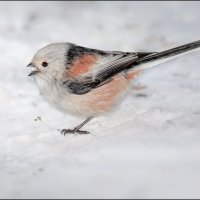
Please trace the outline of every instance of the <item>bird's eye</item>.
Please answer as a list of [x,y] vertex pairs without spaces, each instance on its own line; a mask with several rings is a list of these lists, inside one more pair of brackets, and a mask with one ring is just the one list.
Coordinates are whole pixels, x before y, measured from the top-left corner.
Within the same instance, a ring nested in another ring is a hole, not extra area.
[[46,62],[42,62],[42,66],[45,67],[49,66],[48,65],[48,63]]

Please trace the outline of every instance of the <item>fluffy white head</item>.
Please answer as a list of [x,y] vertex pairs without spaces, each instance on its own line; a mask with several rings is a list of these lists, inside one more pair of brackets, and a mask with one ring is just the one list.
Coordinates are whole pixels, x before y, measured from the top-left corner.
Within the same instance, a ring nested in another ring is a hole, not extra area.
[[64,71],[66,65],[67,53],[69,46],[67,43],[54,43],[49,45],[48,45],[41,49],[34,55],[30,64],[31,67],[32,65],[32,71],[35,72],[33,75],[37,82],[37,79],[49,80],[50,81],[56,77],[59,72]]

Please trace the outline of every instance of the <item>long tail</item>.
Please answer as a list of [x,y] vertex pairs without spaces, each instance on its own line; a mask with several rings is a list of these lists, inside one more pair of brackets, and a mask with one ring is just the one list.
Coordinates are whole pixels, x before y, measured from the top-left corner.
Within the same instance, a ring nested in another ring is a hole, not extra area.
[[130,68],[134,69],[145,69],[162,63],[175,58],[184,54],[200,49],[200,40],[180,46],[164,51],[158,53],[154,53],[144,57],[140,58],[129,66]]

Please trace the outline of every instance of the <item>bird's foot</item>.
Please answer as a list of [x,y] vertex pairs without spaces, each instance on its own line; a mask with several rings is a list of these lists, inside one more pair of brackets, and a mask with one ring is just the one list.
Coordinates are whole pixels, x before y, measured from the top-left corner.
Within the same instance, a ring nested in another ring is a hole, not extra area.
[[87,131],[82,131],[76,128],[72,129],[63,129],[61,130],[61,134],[65,136],[67,134],[87,134],[91,133]]
[[89,117],[83,122],[79,125],[73,129],[65,129],[61,130],[61,135],[62,133],[65,137],[66,134],[89,134],[89,132],[87,131],[81,131],[80,129],[94,117],[95,116],[91,116]]

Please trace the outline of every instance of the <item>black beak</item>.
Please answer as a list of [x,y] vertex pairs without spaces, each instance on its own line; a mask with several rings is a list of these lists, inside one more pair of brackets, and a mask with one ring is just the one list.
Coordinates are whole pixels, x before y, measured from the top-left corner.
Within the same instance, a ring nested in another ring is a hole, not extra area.
[[38,73],[40,71],[32,71],[32,72],[28,74],[28,76],[32,76]]
[[39,72],[36,68],[36,67],[33,63],[29,63],[27,66],[27,67],[31,67],[32,69],[31,73],[29,74],[28,75],[28,76],[32,76],[38,73]]

